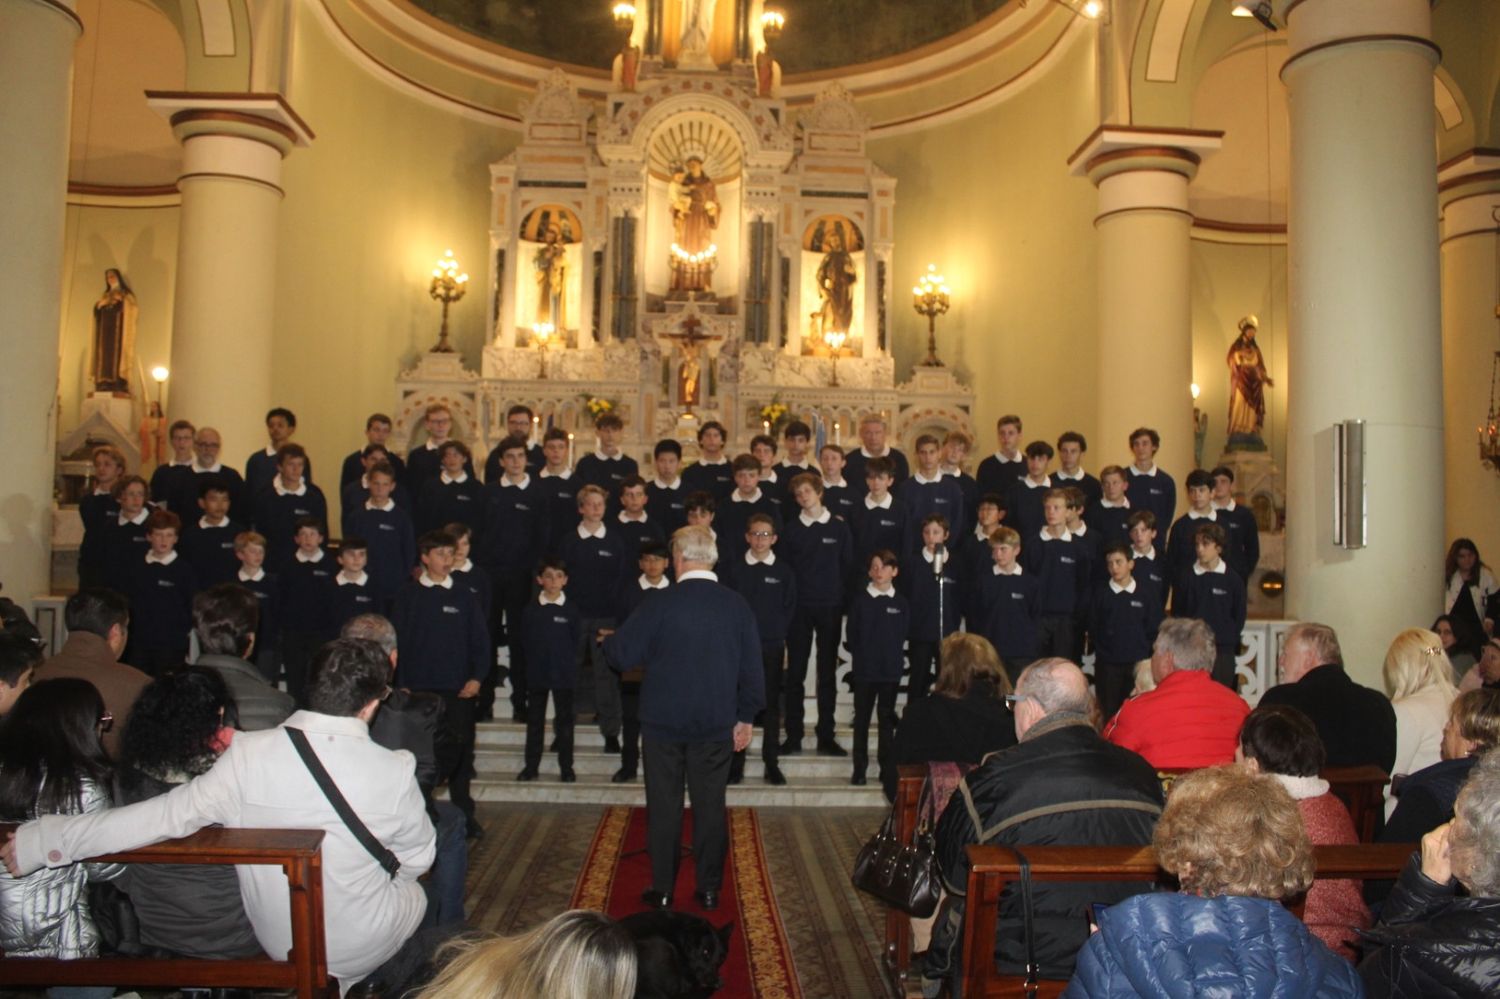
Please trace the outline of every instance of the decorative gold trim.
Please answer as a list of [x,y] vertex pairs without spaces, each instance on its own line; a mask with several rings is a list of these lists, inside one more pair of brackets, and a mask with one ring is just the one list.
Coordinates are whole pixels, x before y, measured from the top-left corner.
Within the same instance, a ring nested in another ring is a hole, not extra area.
[[1195,216],[1194,227],[1229,233],[1236,233],[1270,235],[1285,235],[1287,231],[1287,224],[1263,223],[1241,223],[1224,220],[1207,219]]
[[1394,34],[1376,34],[1349,36],[1324,42],[1299,51],[1289,56],[1284,62],[1277,76],[1285,83],[1287,70],[1297,61],[1312,54],[1351,44],[1367,42],[1402,42],[1416,45],[1430,50],[1434,53],[1437,63],[1441,61],[1442,53],[1440,47],[1430,40],[1418,36],[1392,33]]
[[[295,132],[288,127],[265,117],[243,112],[213,109],[184,109],[171,115],[169,122],[174,128],[181,124],[204,121],[223,122],[242,124],[265,129],[282,136],[294,144],[297,137]],[[256,141],[262,141],[240,133],[222,132],[199,132],[190,137],[196,138],[205,135],[231,135]]]
[[1201,165],[1201,157],[1191,151],[1172,146],[1140,146],[1100,153],[1086,162],[1085,170],[1090,172],[1107,163],[1134,158],[1171,159],[1181,160],[1195,167]]
[[139,186],[113,185],[84,183],[69,180],[67,190],[69,195],[127,198],[137,197],[142,198],[167,196],[181,194],[176,184]]

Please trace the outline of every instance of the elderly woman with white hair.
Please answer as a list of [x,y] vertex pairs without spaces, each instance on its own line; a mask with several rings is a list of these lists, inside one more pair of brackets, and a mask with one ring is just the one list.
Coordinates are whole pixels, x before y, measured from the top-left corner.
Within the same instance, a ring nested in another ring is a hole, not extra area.
[[1430,998],[1448,996],[1492,996],[1500,994],[1500,849],[1500,751],[1491,751],[1475,766],[1458,797],[1452,821],[1427,833],[1383,907],[1381,920],[1367,935],[1367,956],[1359,968],[1369,997]]

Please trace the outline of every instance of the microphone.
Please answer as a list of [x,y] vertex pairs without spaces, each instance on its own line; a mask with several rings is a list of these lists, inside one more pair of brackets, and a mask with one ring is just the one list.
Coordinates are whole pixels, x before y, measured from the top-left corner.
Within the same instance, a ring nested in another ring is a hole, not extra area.
[[946,547],[939,547],[934,552],[932,562],[933,574],[940,577],[947,559],[947,554]]

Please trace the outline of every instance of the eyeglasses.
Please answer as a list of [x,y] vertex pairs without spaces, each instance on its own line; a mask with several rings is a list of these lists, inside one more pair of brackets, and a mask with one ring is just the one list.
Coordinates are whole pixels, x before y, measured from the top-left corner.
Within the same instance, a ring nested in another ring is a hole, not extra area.
[[99,733],[107,733],[111,730],[114,720],[112,713],[106,709],[97,722]]
[[1004,695],[1004,700],[1007,708],[1013,711],[1020,702],[1030,699],[1029,695],[1021,695],[1012,693]]
[[757,531],[748,533],[750,537],[759,538],[766,538],[773,537],[774,533],[770,531]]

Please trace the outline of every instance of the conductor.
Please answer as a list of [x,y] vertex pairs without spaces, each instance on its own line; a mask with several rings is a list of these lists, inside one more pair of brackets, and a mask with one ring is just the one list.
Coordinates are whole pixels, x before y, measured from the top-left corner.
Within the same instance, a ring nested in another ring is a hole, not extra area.
[[641,604],[604,644],[605,657],[614,670],[644,669],[639,711],[647,807],[647,843],[652,872],[651,887],[641,895],[643,904],[660,909],[670,908],[679,863],[684,785],[690,794],[694,813],[693,850],[696,867],[695,901],[706,911],[717,908],[727,849],[725,797],[732,754],[750,744],[753,717],[764,707],[764,682],[759,637],[752,610],[741,596],[719,582],[713,569],[718,557],[715,539],[705,526],[687,526],[672,535],[672,555],[677,584]]

